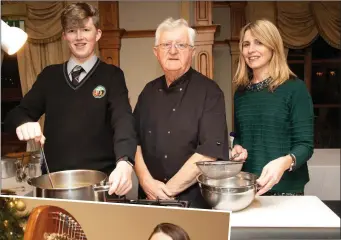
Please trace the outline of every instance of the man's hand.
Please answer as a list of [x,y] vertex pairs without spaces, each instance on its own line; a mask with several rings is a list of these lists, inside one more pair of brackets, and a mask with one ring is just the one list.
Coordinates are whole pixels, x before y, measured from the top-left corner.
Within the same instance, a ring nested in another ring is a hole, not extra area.
[[141,181],[141,185],[143,189],[146,194],[148,199],[153,200],[160,199],[164,200],[168,200],[172,198],[170,198],[171,193],[163,182],[156,180],[151,177],[147,177],[149,178],[146,178]]
[[119,196],[125,195],[127,193],[131,190],[132,186],[132,174],[133,170],[132,166],[125,161],[119,161],[116,167],[110,175],[109,178],[109,182],[111,185],[110,190],[109,188],[108,194],[111,195],[114,193]]
[[261,188],[257,193],[257,195],[261,195],[265,193],[270,190],[273,186],[279,182],[284,172],[288,169],[289,169],[292,162],[292,160],[290,156],[284,156],[286,157],[281,157],[271,161],[263,168],[261,175],[257,180],[258,184],[262,187]]
[[243,147],[239,145],[235,145],[232,150],[231,153],[232,156],[230,157],[234,157],[236,154],[240,154],[232,160],[236,161],[245,161],[247,159],[248,155],[247,150],[243,148]]
[[18,137],[19,140],[23,141],[23,140],[27,141],[33,139],[36,141],[34,142],[40,142],[41,145],[44,145],[46,139],[41,130],[40,124],[37,122],[28,122],[24,124],[23,124],[16,128],[16,133]]

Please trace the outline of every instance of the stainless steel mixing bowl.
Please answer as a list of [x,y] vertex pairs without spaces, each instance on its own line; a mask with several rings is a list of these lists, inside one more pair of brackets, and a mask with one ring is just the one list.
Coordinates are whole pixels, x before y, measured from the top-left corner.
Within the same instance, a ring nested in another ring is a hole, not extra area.
[[220,179],[229,178],[237,175],[241,171],[243,164],[243,162],[235,161],[204,161],[202,162],[197,162],[196,164],[202,173],[207,177],[213,179]]
[[241,172],[234,177],[223,179],[211,179],[202,174],[197,177],[198,182],[201,190],[201,194],[210,206],[214,209],[221,210],[234,211],[239,211],[247,207],[251,204],[255,197],[257,190],[257,176],[253,174],[245,172]]

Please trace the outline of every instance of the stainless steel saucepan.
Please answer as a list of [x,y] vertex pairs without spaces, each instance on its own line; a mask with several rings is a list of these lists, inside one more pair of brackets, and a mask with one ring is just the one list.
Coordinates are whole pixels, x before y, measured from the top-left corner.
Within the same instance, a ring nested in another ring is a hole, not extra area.
[[107,175],[103,172],[92,170],[69,170],[51,173],[50,172],[50,176],[53,182],[53,189],[51,185],[48,174],[43,175],[38,177],[28,179],[27,182],[30,185],[36,188],[36,197],[49,198],[76,200],[97,201],[102,202],[106,201],[105,192],[109,191],[110,185],[107,181]]

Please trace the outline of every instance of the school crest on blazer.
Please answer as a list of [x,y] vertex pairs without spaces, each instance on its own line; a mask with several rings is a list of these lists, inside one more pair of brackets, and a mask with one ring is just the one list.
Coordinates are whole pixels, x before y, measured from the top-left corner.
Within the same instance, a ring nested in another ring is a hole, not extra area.
[[106,90],[104,86],[100,85],[99,85],[93,90],[92,94],[94,98],[101,98],[105,96],[106,92]]

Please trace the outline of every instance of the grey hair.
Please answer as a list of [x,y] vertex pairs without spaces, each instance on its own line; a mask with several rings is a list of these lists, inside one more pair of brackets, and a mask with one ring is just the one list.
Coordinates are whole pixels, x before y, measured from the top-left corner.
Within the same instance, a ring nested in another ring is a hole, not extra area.
[[171,17],[169,18],[168,18],[161,23],[156,30],[155,37],[155,45],[156,47],[159,43],[160,36],[162,32],[180,28],[184,27],[187,28],[188,31],[189,43],[191,46],[194,46],[196,34],[196,32],[193,28],[189,27],[188,23],[185,19],[181,18],[176,20]]

